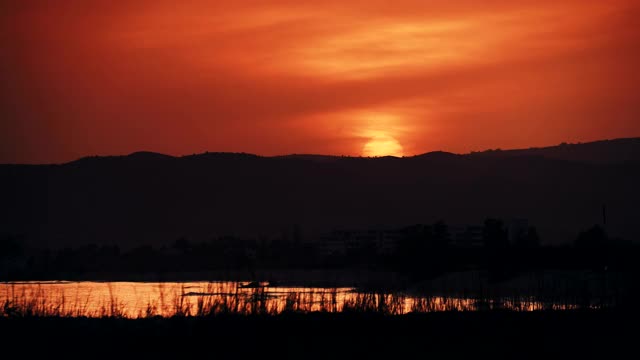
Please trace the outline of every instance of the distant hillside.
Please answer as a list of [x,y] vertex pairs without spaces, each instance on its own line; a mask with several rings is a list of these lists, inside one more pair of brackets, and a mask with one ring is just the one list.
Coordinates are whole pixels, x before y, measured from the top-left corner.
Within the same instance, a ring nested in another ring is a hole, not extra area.
[[546,158],[573,161],[592,163],[619,163],[633,161],[640,161],[640,138],[627,138],[623,139],[607,140],[586,143],[570,144],[563,143],[557,146],[512,150],[491,150],[469,154],[473,157],[503,157],[526,156],[541,156]]
[[0,233],[23,235],[33,245],[63,246],[91,243],[115,243],[125,246],[166,243],[184,235],[196,240],[207,240],[220,235],[231,234],[270,237],[290,234],[296,224],[305,240],[315,240],[320,232],[340,226],[402,225],[433,222],[442,219],[451,224],[481,223],[487,216],[525,218],[538,227],[543,241],[557,243],[571,241],[579,231],[601,221],[602,204],[607,205],[609,233],[640,241],[640,139],[615,140],[524,150],[492,151],[460,155],[438,152],[403,158],[370,158],[304,155],[267,157],[238,153],[208,153],[182,157],[143,152],[127,156],[89,157],[61,165],[0,165]]

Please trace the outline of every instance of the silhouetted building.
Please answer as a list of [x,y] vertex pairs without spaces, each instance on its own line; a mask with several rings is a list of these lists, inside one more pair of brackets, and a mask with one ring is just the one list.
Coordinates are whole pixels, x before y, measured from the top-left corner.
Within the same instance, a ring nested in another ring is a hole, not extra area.
[[347,248],[347,252],[355,252],[366,248],[373,249],[377,248],[377,242],[378,234],[376,230],[354,230],[348,232],[346,244]]
[[403,234],[403,230],[393,229],[387,229],[379,232],[377,243],[377,251],[379,254],[388,255],[394,253],[396,250],[400,241],[401,241]]
[[463,248],[478,248],[483,246],[483,234],[484,226],[480,225],[453,225],[449,226],[449,230],[451,238],[451,243],[454,247]]
[[509,243],[514,244],[526,236],[528,232],[529,224],[527,219],[519,218],[513,218],[506,222],[506,229]]
[[327,256],[345,256],[347,249],[347,236],[349,236],[349,233],[345,231],[335,230],[327,233],[321,234],[320,239],[320,248],[322,255]]
[[403,235],[402,229],[389,228],[387,229],[363,229],[341,230],[335,230],[321,235],[320,240],[321,241],[320,248],[324,256],[338,256],[369,249],[378,254],[382,254],[386,255],[391,254],[396,250]]

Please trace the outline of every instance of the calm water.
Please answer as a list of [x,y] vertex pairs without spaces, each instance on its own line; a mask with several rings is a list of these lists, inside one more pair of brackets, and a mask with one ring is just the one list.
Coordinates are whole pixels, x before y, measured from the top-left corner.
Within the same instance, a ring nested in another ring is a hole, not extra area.
[[0,304],[4,304],[0,314],[11,312],[25,314],[101,317],[106,316],[143,317],[147,316],[196,315],[225,312],[244,313],[278,313],[286,310],[307,312],[314,311],[340,312],[346,309],[371,310],[394,314],[401,314],[413,311],[425,312],[442,311],[471,311],[498,308],[520,311],[531,311],[545,309],[567,309],[577,307],[566,303],[544,303],[531,298],[506,298],[489,300],[436,296],[409,296],[397,293],[389,294],[361,293],[352,288],[276,287],[263,283],[256,287],[248,286],[248,282],[82,282],[51,281],[47,282],[16,282],[0,283]]

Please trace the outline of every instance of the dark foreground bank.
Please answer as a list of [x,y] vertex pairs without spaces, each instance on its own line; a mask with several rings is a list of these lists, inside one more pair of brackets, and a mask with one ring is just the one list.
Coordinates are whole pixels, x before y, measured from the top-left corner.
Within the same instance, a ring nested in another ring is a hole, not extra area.
[[198,355],[207,358],[262,358],[395,358],[399,356],[422,358],[428,355],[439,354],[452,358],[468,357],[511,358],[555,358],[560,357],[619,358],[636,352],[638,313],[615,311],[576,311],[519,313],[518,312],[453,312],[389,316],[355,313],[323,314],[285,314],[274,316],[217,316],[205,318],[162,318],[128,319],[105,318],[101,319],[77,318],[0,318],[0,334],[4,344],[24,343],[38,345],[21,347],[24,355],[35,355],[45,350],[49,355],[132,358],[153,356],[157,357],[184,358]]

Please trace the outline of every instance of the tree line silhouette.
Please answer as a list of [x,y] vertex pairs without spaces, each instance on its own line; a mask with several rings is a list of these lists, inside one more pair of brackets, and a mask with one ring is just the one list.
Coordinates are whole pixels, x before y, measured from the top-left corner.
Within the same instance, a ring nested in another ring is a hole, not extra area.
[[193,272],[216,270],[241,270],[253,273],[258,269],[342,269],[359,268],[402,272],[416,278],[430,277],[451,271],[484,270],[494,279],[504,279],[523,271],[546,269],[586,269],[598,271],[620,271],[637,270],[638,266],[635,260],[640,253],[640,246],[630,241],[608,238],[605,229],[597,225],[579,233],[572,244],[561,246],[542,246],[535,227],[531,227],[521,235],[510,241],[503,220],[490,218],[484,222],[481,247],[460,247],[453,243],[446,223],[442,220],[433,224],[409,226],[402,229],[401,236],[392,252],[380,253],[371,245],[350,248],[343,254],[327,254],[321,251],[322,243],[302,241],[299,235],[292,238],[283,237],[273,240],[244,238],[229,236],[214,238],[206,242],[195,242],[183,237],[165,246],[157,247],[146,245],[124,250],[116,245],[88,245],[74,248],[50,249],[30,249],[23,238],[7,235],[0,237],[0,276],[3,280],[16,279],[41,279],[74,278],[86,275],[123,276],[127,274]]

